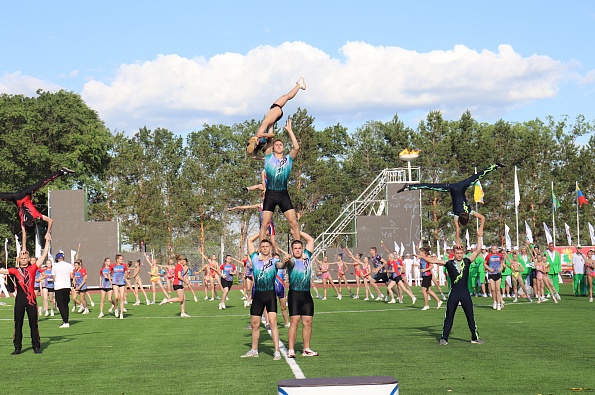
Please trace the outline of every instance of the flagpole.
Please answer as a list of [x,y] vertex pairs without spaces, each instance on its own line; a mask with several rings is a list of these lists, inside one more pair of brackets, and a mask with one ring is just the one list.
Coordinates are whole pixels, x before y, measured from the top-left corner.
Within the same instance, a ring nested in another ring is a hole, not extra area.
[[515,165],[515,205],[516,225],[516,246],[519,247],[519,232],[518,211],[518,201],[516,200],[520,200],[520,196],[517,196],[518,189],[517,168]]
[[[553,240],[554,248],[556,245],[556,236],[555,217],[555,205],[553,201],[552,202],[552,212],[553,230]],[[552,180],[551,186],[552,192],[552,196],[554,196],[553,189],[553,182]]]
[[578,187],[578,183],[579,182],[575,181],[576,186],[575,184],[576,203],[576,210],[577,230],[577,245],[581,245],[580,240],[579,221],[579,211],[578,192],[579,188]]

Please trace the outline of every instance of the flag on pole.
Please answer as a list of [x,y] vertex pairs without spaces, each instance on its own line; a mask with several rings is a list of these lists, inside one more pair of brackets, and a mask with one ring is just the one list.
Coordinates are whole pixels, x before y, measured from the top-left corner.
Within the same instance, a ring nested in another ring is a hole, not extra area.
[[71,263],[74,263],[76,259],[77,251],[75,250],[70,250]]
[[577,181],[576,185],[577,201],[579,205],[579,207],[582,207],[583,204],[588,204],[588,201],[581,190],[580,189]]
[[505,242],[506,246],[505,246],[507,251],[512,251],[512,243],[509,232],[510,232],[510,228],[505,224]]
[[560,207],[560,203],[556,197],[554,193],[553,186],[553,181],[552,183],[552,187],[551,191],[552,199],[552,205],[554,210],[558,209]]
[[515,165],[514,181],[515,207],[518,207],[520,203],[520,194],[518,181],[517,174],[517,169]]
[[5,267],[7,267],[8,259],[8,238],[5,238]]
[[446,252],[446,251],[448,247],[447,248],[447,243],[444,237],[443,240],[443,251]]
[[21,246],[19,242],[18,236],[16,235],[15,234],[15,238],[17,253],[17,255],[20,254],[21,250]]
[[42,250],[39,238],[39,235],[36,231],[35,236],[35,256],[40,258]]
[[[401,247],[401,252],[404,254],[405,251],[403,243],[402,242],[400,243]],[[415,250],[413,253],[415,254]]]
[[565,223],[565,228],[567,239],[567,241],[569,246],[572,246],[572,242],[570,233],[570,229],[569,225]]
[[534,241],[531,228],[530,227],[526,221],[525,220],[526,232],[526,239],[529,243],[533,243]]
[[470,247],[470,238],[469,231],[470,230],[466,229],[465,240],[466,238],[466,246],[467,248]]
[[593,246],[595,246],[595,231],[592,224],[590,223],[588,223],[589,230],[591,242],[592,247]]
[[483,199],[484,197],[484,193],[481,184],[479,180],[476,181],[474,188],[474,201],[477,203],[484,203]]
[[548,244],[553,242],[553,239],[549,229],[546,223],[544,222],[543,221],[544,229],[545,233],[547,242]]
[[396,241],[394,241],[394,249],[397,253],[397,255],[399,255],[400,249]]

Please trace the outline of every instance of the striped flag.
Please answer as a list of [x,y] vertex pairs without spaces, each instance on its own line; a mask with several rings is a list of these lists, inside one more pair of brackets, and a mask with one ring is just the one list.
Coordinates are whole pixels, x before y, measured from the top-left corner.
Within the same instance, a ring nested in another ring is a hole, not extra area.
[[579,207],[582,207],[583,204],[588,204],[588,201],[581,190],[580,189],[578,185],[578,182],[576,182],[576,186],[577,200]]
[[549,229],[546,223],[544,222],[543,221],[544,229],[545,233],[547,242],[548,244],[553,242],[553,239]]

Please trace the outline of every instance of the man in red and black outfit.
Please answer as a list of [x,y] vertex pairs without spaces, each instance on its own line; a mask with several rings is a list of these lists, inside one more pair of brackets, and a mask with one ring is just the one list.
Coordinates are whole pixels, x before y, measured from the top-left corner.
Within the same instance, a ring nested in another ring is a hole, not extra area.
[[31,334],[32,343],[33,349],[36,354],[41,354],[41,345],[38,327],[38,309],[34,287],[35,281],[35,274],[39,269],[38,264],[40,265],[45,262],[50,244],[48,240],[43,251],[36,264],[30,264],[28,251],[24,250],[19,253],[19,266],[16,268],[0,269],[0,273],[15,276],[17,293],[15,301],[14,314],[15,328],[13,341],[15,349],[12,354],[16,355],[20,354],[22,349],[23,327],[25,311],[27,312]]

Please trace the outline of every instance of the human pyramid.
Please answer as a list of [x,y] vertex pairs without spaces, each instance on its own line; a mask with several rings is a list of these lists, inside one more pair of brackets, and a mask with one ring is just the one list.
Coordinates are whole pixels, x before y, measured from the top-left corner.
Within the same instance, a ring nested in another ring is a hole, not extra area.
[[[224,311],[239,265],[242,269],[244,308],[250,308],[252,339],[251,349],[241,357],[258,357],[261,318],[265,321],[274,343],[273,360],[280,360],[279,333],[277,325],[278,298],[288,334],[287,357],[294,358],[298,327],[302,323],[303,357],[318,356],[310,347],[314,306],[311,290],[323,301],[328,300],[327,288],[333,287],[339,300],[343,298],[343,285],[352,298],[359,299],[361,283],[366,291],[363,301],[383,301],[388,304],[403,303],[403,294],[407,294],[414,306],[417,300],[412,287],[420,286],[424,304],[420,311],[428,311],[430,298],[435,299],[438,310],[446,300],[446,312],[439,344],[446,346],[458,305],[463,308],[471,334],[471,344],[482,344],[474,319],[472,296],[492,297],[494,310],[503,310],[505,298],[512,297],[514,304],[521,297],[532,303],[531,294],[540,304],[550,299],[556,303],[560,301],[557,278],[562,260],[551,244],[543,254],[537,246],[527,244],[519,250],[505,251],[493,245],[488,252],[483,242],[484,216],[472,210],[464,194],[476,182],[504,165],[496,163],[458,183],[450,184],[406,184],[400,191],[422,189],[451,193],[455,218],[456,242],[440,259],[425,246],[413,254],[404,254],[405,250],[390,252],[384,243],[379,242],[389,257],[385,260],[375,247],[370,247],[368,255],[353,252],[347,247],[331,262],[326,255],[320,260],[314,256],[314,238],[300,229],[287,187],[292,167],[300,148],[289,118],[284,127],[291,142],[290,152],[286,154],[284,140],[275,137],[274,126],[283,116],[283,106],[307,86],[301,77],[294,87],[272,104],[257,132],[247,143],[246,152],[256,159],[263,160],[262,182],[245,189],[260,191],[261,202],[253,205],[233,207],[228,210],[260,209],[260,231],[249,237],[246,256],[239,260],[228,254],[220,265],[216,256],[203,256],[207,263],[192,275],[203,273],[205,300],[220,300],[218,308]],[[22,191],[15,193],[0,193],[0,198],[17,204],[23,235],[23,250],[18,252],[18,268],[0,269],[0,276],[13,275],[16,286],[14,354],[20,354],[22,349],[22,329],[25,311],[28,316],[34,353],[42,353],[37,323],[39,314],[54,315],[54,303],[58,308],[63,322],[60,328],[69,328],[69,303],[71,294],[74,301],[73,311],[88,315],[87,273],[78,254],[73,265],[64,261],[64,253],[57,253],[55,262],[47,260],[52,220],[37,211],[31,201],[32,194],[55,178],[75,172],[63,168]],[[98,318],[105,317],[104,305],[112,304],[107,311],[124,320],[127,288],[131,289],[139,306],[141,291],[148,305],[155,304],[158,287],[165,297],[159,304],[180,303],[180,317],[187,318],[185,287],[191,290],[195,303],[198,299],[191,285],[188,261],[183,255],[175,255],[165,266],[146,255],[151,279],[152,301],[145,291],[140,277],[142,261],[125,262],[122,255],[116,254],[114,262],[106,258],[99,273],[101,298]],[[39,218],[47,223],[46,244],[40,257],[30,257],[26,249],[26,231]],[[273,215],[278,206],[288,223],[293,239],[289,253],[280,249],[276,242]],[[480,220],[476,244],[467,246],[467,255],[460,241],[460,225],[467,225],[471,215]],[[589,273],[587,277],[592,301],[592,280],[595,276],[594,250],[584,256],[580,254]],[[442,266],[449,283],[448,299],[443,293],[437,268]],[[312,279],[321,276],[323,291],[322,297]],[[350,287],[346,275],[351,272],[355,277],[355,285]],[[36,300],[39,290],[43,296],[43,309]],[[221,298],[217,294],[216,283],[222,292]],[[336,285],[331,272],[338,274]],[[441,298],[431,289],[436,286]],[[386,288],[385,293],[379,288],[383,283]]]

